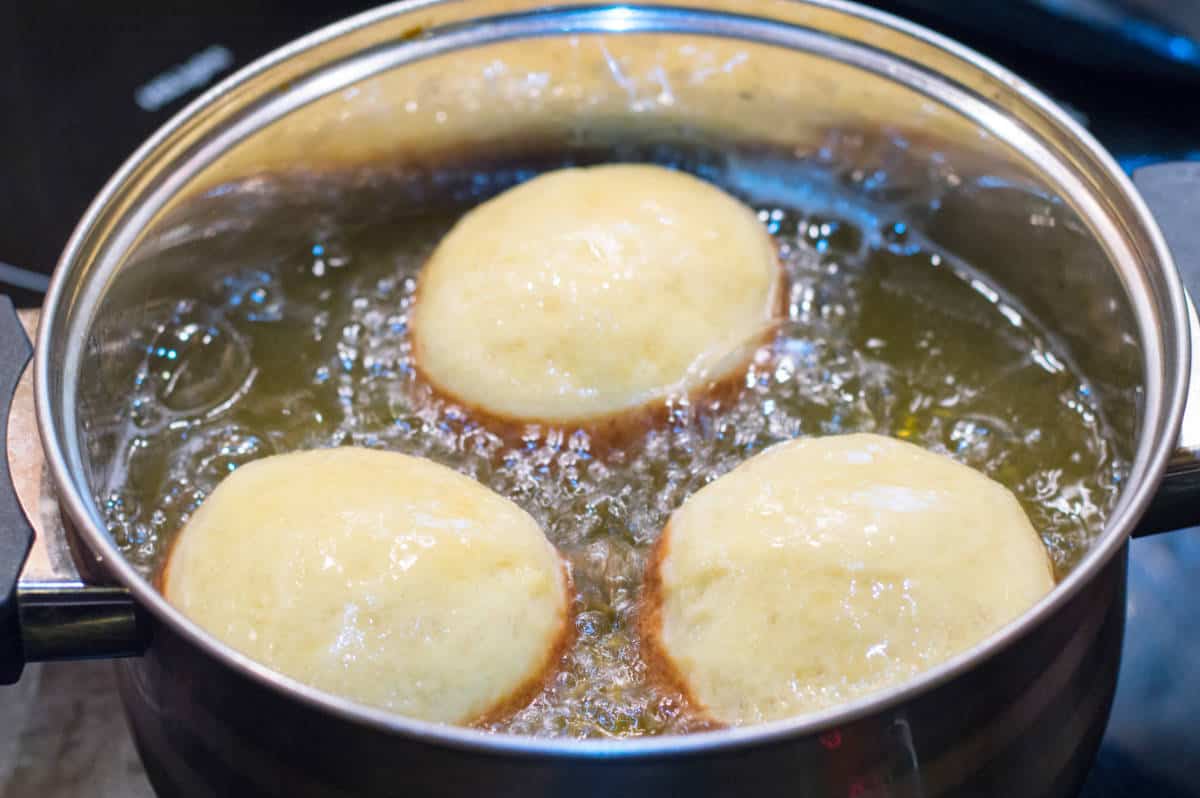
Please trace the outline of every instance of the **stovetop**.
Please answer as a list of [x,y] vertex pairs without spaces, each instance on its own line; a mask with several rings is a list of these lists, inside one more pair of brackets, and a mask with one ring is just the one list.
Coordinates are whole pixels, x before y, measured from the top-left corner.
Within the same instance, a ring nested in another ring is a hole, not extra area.
[[[372,5],[362,0],[213,0],[203,3],[163,0],[153,6],[131,0],[95,4],[47,0],[6,8],[0,30],[0,95],[6,102],[0,129],[0,290],[25,306],[36,306],[59,251],[90,198],[135,146],[206,86],[259,55],[303,33]],[[1200,159],[1200,3],[1171,0],[1011,0],[992,4],[960,3],[955,0],[878,0],[877,4],[966,42],[1027,78],[1074,111],[1128,170],[1161,160]],[[1200,646],[1200,528],[1133,542],[1131,548],[1128,628],[1118,691],[1109,730],[1081,798],[1200,798]],[[0,798],[141,798],[151,796],[124,724],[108,664],[74,663],[30,668],[22,684],[0,690]]]

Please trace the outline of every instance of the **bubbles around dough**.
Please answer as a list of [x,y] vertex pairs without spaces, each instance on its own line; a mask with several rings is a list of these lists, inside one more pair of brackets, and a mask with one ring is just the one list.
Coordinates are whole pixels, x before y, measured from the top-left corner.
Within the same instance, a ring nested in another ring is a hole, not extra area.
[[1012,492],[975,470],[911,444],[878,435],[858,434],[793,440],[772,447],[695,493],[671,516],[649,570],[642,624],[652,655],[715,721],[737,725],[780,719],[821,709],[897,684],[971,647],[1023,612],[1054,587],[1050,563],[1043,545]]
[[274,456],[242,466],[220,483],[187,524],[173,548],[163,582],[166,599],[223,642],[282,673],[330,693],[413,718],[450,723],[471,723],[530,697],[565,644],[569,626],[567,576],[560,558],[531,516],[511,502],[465,476],[427,460],[369,449],[339,448]]
[[735,374],[769,333],[780,301],[782,276],[772,240],[752,210],[704,180],[658,166],[621,164],[549,172],[503,193],[466,214],[441,241],[421,272],[413,320],[416,362],[423,375],[445,394],[499,418],[531,422],[580,423],[612,416],[673,394],[690,393]]

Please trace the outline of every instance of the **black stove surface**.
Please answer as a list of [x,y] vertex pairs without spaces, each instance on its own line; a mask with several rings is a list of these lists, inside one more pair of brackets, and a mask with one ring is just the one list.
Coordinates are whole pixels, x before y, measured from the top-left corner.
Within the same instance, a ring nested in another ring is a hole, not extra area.
[[1133,542],[1131,547],[1128,602],[1128,623],[1117,694],[1107,734],[1081,798],[1194,798],[1200,795],[1200,780],[1195,767],[1200,758],[1200,601],[1195,590],[1200,576],[1200,528]]
[[[102,183],[143,139],[204,88],[250,60],[303,33],[372,5],[358,0],[257,0],[145,3],[122,0],[96,4],[51,0],[10,5],[0,26],[0,96],[4,101],[0,135],[0,291],[34,307],[70,230]],[[947,0],[878,0],[877,4],[966,42],[1027,78],[1074,111],[1128,170],[1153,162],[1200,157],[1200,2],[1160,0],[1012,0],[988,5]],[[1119,687],[1108,732],[1082,798],[1200,798],[1200,779],[1193,765],[1200,760],[1200,590],[1200,528],[1133,542],[1131,549],[1128,628]]]

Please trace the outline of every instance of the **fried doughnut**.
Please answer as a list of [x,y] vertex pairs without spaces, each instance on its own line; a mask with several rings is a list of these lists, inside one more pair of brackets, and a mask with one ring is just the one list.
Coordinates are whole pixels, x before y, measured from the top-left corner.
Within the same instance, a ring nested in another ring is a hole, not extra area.
[[204,501],[175,541],[162,581],[165,598],[222,642],[288,676],[325,691],[412,718],[458,724],[480,722],[516,708],[537,690],[569,639],[568,581],[563,562],[534,519],[506,498],[448,468],[420,458],[369,449],[337,448],[273,456],[236,469]]
[[768,449],[695,493],[671,516],[649,565],[640,625],[651,661],[714,721],[731,725],[751,724],[808,713],[898,684],[972,647],[1032,606],[1055,585],[1047,552],[1012,492],[971,468],[911,444],[878,435],[858,434],[793,440]]
[[704,180],[658,166],[622,164],[553,171],[517,186],[471,210],[441,241],[421,271],[411,323],[418,371],[443,394],[491,416],[517,422],[587,426],[612,421],[668,396],[695,394],[738,374],[772,330],[782,296],[782,274],[771,237],[752,210]]

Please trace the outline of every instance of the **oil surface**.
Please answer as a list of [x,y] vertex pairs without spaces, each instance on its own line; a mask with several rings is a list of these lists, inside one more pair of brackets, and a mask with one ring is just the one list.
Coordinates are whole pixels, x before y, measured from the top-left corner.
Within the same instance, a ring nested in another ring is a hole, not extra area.
[[647,553],[669,515],[687,496],[765,447],[796,436],[873,431],[908,439],[984,471],[1017,494],[1043,538],[1060,577],[1083,554],[1115,499],[1127,465],[1112,452],[1090,386],[1032,318],[963,263],[925,242],[899,218],[864,216],[858,223],[818,206],[756,206],[776,241],[789,283],[788,315],[774,344],[757,351],[739,395],[723,400],[673,401],[663,411],[663,423],[618,448],[598,449],[581,430],[528,427],[518,441],[500,436],[424,386],[413,370],[407,324],[422,261],[468,203],[445,212],[330,226],[322,215],[287,219],[304,240],[267,258],[226,252],[202,291],[154,307],[145,317],[146,354],[130,385],[109,486],[99,498],[114,539],[144,573],[155,573],[173,536],[219,480],[244,463],[280,451],[350,444],[388,448],[432,458],[472,476],[529,510],[572,566],[577,639],[548,688],[514,716],[490,728],[514,733],[574,737],[631,736],[689,731],[694,726],[682,697],[649,685],[633,626]]

